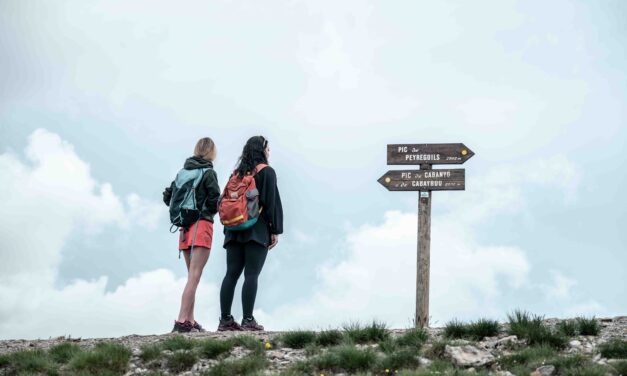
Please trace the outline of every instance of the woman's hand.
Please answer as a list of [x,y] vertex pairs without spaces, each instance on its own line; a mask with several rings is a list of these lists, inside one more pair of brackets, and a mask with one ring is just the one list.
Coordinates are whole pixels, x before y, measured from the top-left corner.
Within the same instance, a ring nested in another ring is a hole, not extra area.
[[275,247],[277,244],[279,240],[279,236],[276,234],[271,234],[271,242],[268,248],[269,250]]

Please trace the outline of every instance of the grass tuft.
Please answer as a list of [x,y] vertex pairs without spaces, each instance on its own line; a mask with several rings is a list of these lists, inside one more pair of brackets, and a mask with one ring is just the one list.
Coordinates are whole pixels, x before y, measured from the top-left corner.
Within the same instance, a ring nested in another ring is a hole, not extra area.
[[82,352],[82,349],[77,345],[69,342],[65,342],[54,346],[49,349],[48,353],[51,359],[55,362],[61,364],[66,364],[70,362],[73,357]]
[[417,354],[414,350],[405,348],[388,354],[382,359],[378,365],[378,370],[390,369],[394,370],[404,368],[417,368],[420,364]]
[[4,366],[10,367],[11,371],[7,374],[15,374],[19,375],[26,374],[39,374],[37,373],[52,375],[57,375],[56,366],[45,351],[38,349],[34,350],[23,350],[9,354],[2,360],[0,364],[4,363]]
[[518,352],[501,358],[499,362],[504,368],[508,369],[516,367],[524,367],[519,371],[528,373],[534,370],[537,366],[542,365],[549,359],[553,358],[557,353],[554,348],[547,346],[534,346],[532,347],[525,348]]
[[563,335],[571,337],[577,335],[578,327],[577,322],[574,320],[563,320],[565,321],[560,321],[557,326],[558,333],[559,332],[563,334]]
[[157,344],[148,344],[141,347],[140,360],[141,358],[143,362],[148,362],[158,358],[161,354],[161,347]]
[[263,355],[256,354],[235,360],[227,360],[219,363],[209,370],[203,373],[202,375],[209,376],[221,376],[244,375],[249,375],[266,367],[267,361]]
[[368,371],[377,363],[377,355],[372,349],[361,350],[349,345],[345,345],[331,349],[327,352],[311,360],[313,365],[319,370],[338,371],[344,371],[352,373],[360,371]]
[[131,351],[122,345],[111,343],[99,343],[94,349],[77,354],[70,363],[70,367],[76,371],[82,371],[88,373],[118,373],[122,374],[126,371],[131,355]]
[[428,339],[428,335],[426,331],[422,329],[410,329],[398,337],[397,336],[396,342],[399,346],[404,347],[410,347],[418,351]]
[[336,330],[327,330],[319,333],[316,339],[316,344],[325,347],[339,345],[343,339],[343,335],[340,331]]
[[603,357],[613,359],[627,359],[627,341],[622,339],[615,338],[600,345],[599,350]]
[[234,341],[212,339],[211,337],[207,339],[199,342],[198,345],[199,349],[199,353],[203,356],[209,359],[213,359],[224,353],[230,352],[234,346]]
[[347,337],[354,342],[362,344],[364,343],[379,342],[383,341],[389,338],[389,333],[386,327],[385,323],[374,321],[369,325],[365,327],[356,322],[347,324],[343,327]]
[[495,320],[491,320],[483,318],[478,320],[471,323],[467,326],[467,332],[468,336],[476,340],[481,340],[486,337],[493,337],[498,335],[500,330],[499,323]]
[[307,345],[315,343],[316,339],[316,334],[311,331],[292,331],[282,334],[279,338],[279,342],[285,347],[296,349],[301,349],[306,347]]
[[466,325],[462,322],[456,319],[455,319],[446,323],[444,330],[444,337],[452,339],[464,338],[467,334],[467,329]]
[[167,338],[161,342],[161,348],[172,351],[183,350],[191,350],[194,346],[194,341],[181,335],[176,335]]
[[178,373],[185,371],[190,370],[193,366],[198,360],[198,356],[194,352],[190,351],[178,351],[168,356],[166,365],[169,370],[173,372]]
[[264,346],[262,342],[258,339],[252,336],[248,335],[240,335],[232,338],[231,340],[234,346],[240,346],[252,351],[253,353],[258,354],[262,354],[264,350]]
[[627,375],[627,361],[622,361],[614,363],[610,364],[610,365],[614,372],[613,373],[617,375]]
[[567,339],[563,334],[554,332],[544,325],[542,316],[533,315],[525,311],[517,310],[510,314],[508,314],[508,318],[510,326],[510,334],[516,335],[518,338],[525,339],[530,346],[543,345],[548,345],[558,349],[561,349],[565,347],[567,343]]
[[597,336],[600,331],[600,326],[597,320],[593,317],[589,318],[581,317],[576,319],[579,334],[589,336]]

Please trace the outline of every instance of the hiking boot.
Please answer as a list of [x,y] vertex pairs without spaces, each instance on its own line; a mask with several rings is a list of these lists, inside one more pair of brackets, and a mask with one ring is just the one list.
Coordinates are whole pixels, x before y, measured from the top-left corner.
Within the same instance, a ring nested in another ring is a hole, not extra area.
[[180,322],[175,320],[174,326],[171,332],[186,333],[194,331],[194,327],[192,323],[189,321]]
[[206,332],[206,331],[198,322],[194,320],[193,324],[192,325],[193,329],[194,329],[199,332]]
[[220,318],[218,329],[218,331],[241,331],[243,330],[241,326],[235,321],[232,315],[229,315],[226,319]]
[[258,324],[254,318],[255,317],[250,317],[252,318],[243,318],[241,326],[242,330],[249,331],[263,331],[264,327],[263,326]]

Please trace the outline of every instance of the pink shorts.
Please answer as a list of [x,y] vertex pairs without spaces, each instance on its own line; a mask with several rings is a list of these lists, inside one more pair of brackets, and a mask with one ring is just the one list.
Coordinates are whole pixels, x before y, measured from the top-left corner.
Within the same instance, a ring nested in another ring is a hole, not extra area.
[[[180,231],[179,250],[189,250],[192,246],[192,240],[195,247],[203,247],[211,250],[213,233],[213,223],[207,220],[202,219],[186,228],[182,228]],[[194,231],[196,232],[194,241]]]

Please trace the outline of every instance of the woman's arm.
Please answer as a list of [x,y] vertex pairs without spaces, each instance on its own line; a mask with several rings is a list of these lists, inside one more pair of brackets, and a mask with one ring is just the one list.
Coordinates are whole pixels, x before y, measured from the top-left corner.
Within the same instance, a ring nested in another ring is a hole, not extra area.
[[174,180],[169,187],[166,187],[163,193],[163,200],[166,205],[169,206],[171,199],[172,193],[174,186]]
[[267,167],[261,172],[265,172],[263,178],[262,185],[260,188],[260,203],[263,208],[262,214],[266,220],[269,226],[270,233],[274,235],[283,234],[283,213],[281,200],[277,184],[277,179],[275,170],[271,167]]
[[218,208],[217,208],[220,195],[221,195],[220,189],[218,184],[217,175],[213,169],[209,169],[207,172],[207,176],[204,182],[205,187],[207,194],[205,202],[205,206],[210,214],[214,214],[218,212]]

